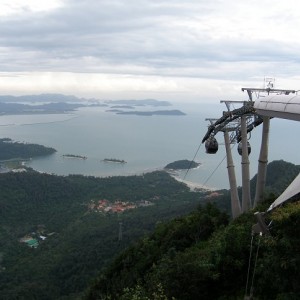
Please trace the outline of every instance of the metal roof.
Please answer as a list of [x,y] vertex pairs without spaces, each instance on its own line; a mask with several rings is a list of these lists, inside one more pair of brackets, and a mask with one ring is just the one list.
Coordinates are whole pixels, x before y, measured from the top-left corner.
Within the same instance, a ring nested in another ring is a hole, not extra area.
[[[280,118],[291,120],[300,121],[300,95],[291,94],[287,93],[288,94],[267,95],[269,96],[259,98],[255,101],[254,106],[255,111],[260,115],[265,116]],[[289,200],[300,193],[300,173],[294,180],[287,188],[271,205],[268,210],[269,211],[278,206],[284,202]]]
[[300,96],[295,94],[289,95],[281,94],[279,95],[271,95],[257,99],[254,104],[255,111],[260,115],[265,116],[274,117],[292,120],[300,121]]
[[284,202],[299,194],[300,194],[300,172],[298,175],[293,181],[287,188],[271,205],[268,210],[269,211],[278,206]]

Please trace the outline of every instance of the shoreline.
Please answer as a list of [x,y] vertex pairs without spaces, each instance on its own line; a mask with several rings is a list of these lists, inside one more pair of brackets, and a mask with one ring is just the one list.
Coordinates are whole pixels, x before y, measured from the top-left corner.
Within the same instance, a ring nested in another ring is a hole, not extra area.
[[[180,178],[178,174],[176,174],[173,172],[169,172],[161,168],[150,168],[152,169],[148,169],[141,171],[143,172],[134,172],[126,174],[120,175],[104,175],[106,176],[101,175],[97,176],[98,175],[86,175],[78,173],[74,175],[92,176],[100,178],[112,177],[116,176],[143,176],[143,174],[149,173],[157,171],[164,171],[166,172],[173,178],[178,182],[186,184],[190,190],[191,191],[198,191],[211,192],[219,190],[218,188],[207,186],[191,181]],[[67,176],[72,174],[65,175],[61,175],[56,173],[43,171],[29,167],[31,169],[39,173],[52,175],[61,176]],[[23,159],[22,162],[22,166],[26,166],[26,162],[32,160],[30,159],[27,160]],[[11,171],[11,169],[8,169],[7,172]]]
[[179,182],[181,182],[187,185],[190,189],[192,191],[202,190],[207,191],[215,191],[219,189],[207,186],[190,181],[181,179],[178,175],[172,174],[168,172],[171,177],[172,177]]
[[116,163],[123,164],[128,163],[124,160],[116,159],[112,158],[108,159],[109,158],[106,158],[102,160],[103,162]]
[[63,158],[80,159],[85,160],[88,158],[85,156],[79,155],[67,154],[63,154],[62,156]]

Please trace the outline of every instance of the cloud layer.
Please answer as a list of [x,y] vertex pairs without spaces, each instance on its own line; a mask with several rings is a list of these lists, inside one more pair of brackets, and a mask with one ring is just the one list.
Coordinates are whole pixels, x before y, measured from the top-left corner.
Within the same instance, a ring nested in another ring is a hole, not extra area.
[[[42,6],[40,1],[28,1],[27,6],[22,6],[22,1],[12,0],[0,6],[2,13],[0,21],[0,56],[1,74],[0,93],[8,93],[11,86],[15,86],[15,91],[30,91],[38,88],[29,83],[33,78],[40,85],[40,89],[54,90],[64,87],[71,90],[75,88],[80,93],[80,83],[84,94],[91,88],[96,88],[97,93],[109,96],[109,92],[121,93],[129,92],[128,97],[137,92],[169,93],[188,93],[192,97],[200,97],[204,87],[212,87],[218,84],[224,88],[228,84],[234,86],[243,82],[262,82],[263,76],[274,76],[280,79],[282,84],[294,85],[298,82],[299,58],[298,28],[300,28],[300,4],[296,1],[290,0],[278,3],[269,0],[241,2],[220,0],[210,1],[122,0],[75,0],[53,1],[52,6]],[[101,78],[102,84],[97,83]]]

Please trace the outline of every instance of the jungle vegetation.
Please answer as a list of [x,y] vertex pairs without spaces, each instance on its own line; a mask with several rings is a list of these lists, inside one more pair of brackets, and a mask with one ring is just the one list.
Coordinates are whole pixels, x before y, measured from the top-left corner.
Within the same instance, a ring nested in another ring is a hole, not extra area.
[[57,151],[54,148],[48,147],[41,145],[29,143],[24,143],[13,141],[9,138],[1,138],[0,141],[0,161],[2,160],[17,159],[28,159],[34,157],[53,154]]
[[[175,219],[165,224],[159,224],[152,234],[140,240],[117,257],[111,265],[103,271],[87,293],[85,299],[135,299],[139,300],[162,299],[180,299],[184,300],[211,299],[243,299],[251,294],[252,299],[299,299],[300,295],[299,279],[300,253],[300,236],[299,232],[300,218],[300,201],[277,209],[267,217],[272,223],[270,234],[261,236],[257,235],[253,236],[253,244],[251,249],[251,226],[256,223],[252,212],[243,215],[232,221],[212,204],[201,207],[187,216]],[[254,253],[250,257],[250,248]]]
[[[1,299],[74,299],[80,296],[103,267],[111,261],[113,257],[122,251],[132,243],[146,234],[151,233],[157,224],[192,211],[201,202],[205,192],[192,193],[184,184],[178,182],[165,172],[156,172],[137,176],[102,178],[88,177],[77,175],[59,176],[30,172],[0,174],[0,289]],[[111,202],[118,201],[126,201],[136,203],[145,200],[154,204],[126,211],[121,214],[95,212],[89,209],[90,200],[106,199]],[[39,245],[35,250],[19,240],[29,235],[39,240]],[[122,238],[120,241],[120,222],[122,222]]]
[[179,160],[175,161],[166,165],[165,168],[166,169],[176,170],[185,169],[190,169],[198,167],[201,164],[194,161],[186,160]]
[[[134,299],[198,299],[199,293],[203,299],[235,299],[242,295],[246,280],[252,227],[254,220],[252,211],[231,222],[230,209],[229,191],[223,190],[213,194],[209,191],[191,192],[185,184],[177,181],[165,172],[161,171],[135,176],[100,178],[76,175],[60,176],[39,173],[29,170],[29,172],[0,174],[0,289],[1,299]],[[271,236],[261,239],[255,279],[255,296],[259,299],[296,299],[299,295],[298,285],[299,279],[299,229],[299,205],[292,204],[274,212],[270,217],[273,221]],[[299,167],[282,161],[269,163],[269,168],[267,189],[275,195],[266,197],[270,201],[287,186],[299,171]],[[137,203],[145,200],[155,204],[126,211],[121,214],[101,213],[89,209],[89,202],[107,198],[108,202],[121,201]],[[40,245],[36,248],[31,248],[19,240],[27,236],[37,238]],[[257,250],[258,240],[256,236],[254,246]],[[276,164],[280,173],[276,172]]]

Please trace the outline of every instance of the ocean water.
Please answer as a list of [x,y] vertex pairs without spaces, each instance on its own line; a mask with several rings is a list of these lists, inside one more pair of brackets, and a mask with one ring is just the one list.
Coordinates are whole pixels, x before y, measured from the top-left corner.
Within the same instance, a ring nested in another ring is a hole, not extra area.
[[[179,109],[186,113],[186,116],[150,116],[118,115],[106,111],[104,107],[83,108],[67,114],[31,115],[0,116],[0,136],[11,138],[16,141],[40,144],[54,148],[58,151],[53,155],[37,158],[26,162],[27,165],[39,171],[61,175],[78,174],[97,176],[101,177],[122,175],[123,176],[138,174],[163,168],[168,163],[181,159],[194,159],[201,164],[199,168],[190,170],[187,175],[185,171],[178,172],[178,177],[199,186],[205,185],[211,188],[229,188],[225,156],[225,149],[222,145],[223,137],[221,133],[217,135],[220,145],[218,153],[214,155],[209,155],[205,153],[204,145],[200,145],[202,139],[206,132],[208,123],[204,119],[208,117],[220,117],[224,108],[221,104],[177,104],[173,105],[172,109]],[[300,165],[300,158],[297,150],[300,144],[297,138],[300,133],[300,123],[292,121],[272,119],[271,126],[269,161],[276,159],[283,159]],[[250,157],[251,177],[256,174],[258,156],[260,148],[261,128],[256,128],[251,135],[252,151]],[[234,146],[233,151],[238,184],[241,184],[241,160]],[[124,159],[127,163],[123,164],[103,162],[105,158]],[[64,158],[62,154],[70,154],[87,156],[86,160],[71,158]]]

